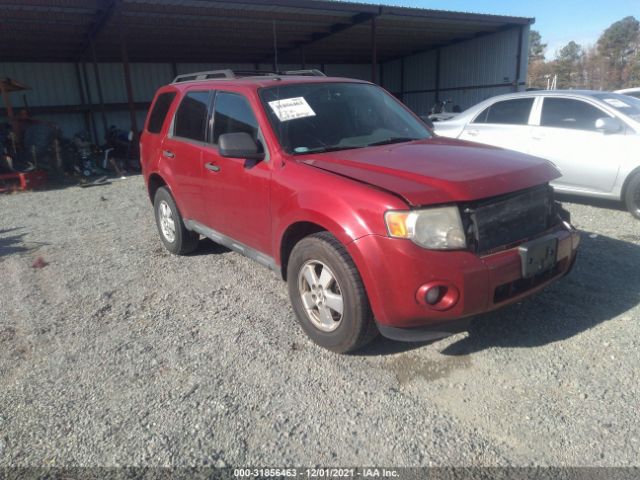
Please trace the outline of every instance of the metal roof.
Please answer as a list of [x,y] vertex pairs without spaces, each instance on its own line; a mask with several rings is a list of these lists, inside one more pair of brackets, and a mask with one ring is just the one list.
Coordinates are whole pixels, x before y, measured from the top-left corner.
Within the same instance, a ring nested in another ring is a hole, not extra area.
[[76,61],[89,59],[90,39],[94,38],[97,59],[104,62],[121,60],[121,34],[125,37],[130,62],[245,62],[249,63],[272,62],[274,54],[274,29],[276,34],[279,61],[300,63],[303,54],[305,63],[364,63],[370,61],[372,40],[371,18],[376,18],[375,36],[378,63],[435,47],[447,45],[521,25],[533,23],[531,18],[514,17],[318,0],[0,0],[0,57],[5,61]]

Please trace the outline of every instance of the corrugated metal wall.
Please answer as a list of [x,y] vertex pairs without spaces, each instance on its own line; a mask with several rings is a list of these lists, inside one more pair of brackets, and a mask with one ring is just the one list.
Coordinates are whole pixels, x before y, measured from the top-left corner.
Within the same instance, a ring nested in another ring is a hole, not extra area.
[[381,73],[382,83],[384,87],[391,92],[397,93],[402,90],[402,72],[401,74],[402,66],[402,59],[399,59],[384,63],[381,67]]
[[[463,109],[492,96],[513,91],[515,87],[519,37],[522,33],[522,44],[519,80],[525,82],[527,73],[528,27],[516,28],[449,46],[440,48],[439,80],[436,78],[438,58],[436,50],[416,54],[381,65],[378,74],[384,87],[402,98],[409,107],[419,114],[427,114],[437,97],[441,100],[450,99]],[[32,90],[11,95],[13,106],[19,109],[25,104],[31,107],[56,106],[77,106],[82,103],[80,85],[75,63],[0,63],[0,77],[10,77],[31,86]],[[157,88],[171,81],[175,72],[183,73],[228,68],[251,71],[257,67],[253,64],[195,64],[131,63],[134,102],[150,102]],[[105,104],[125,104],[127,99],[123,68],[121,63],[100,63],[98,67]],[[369,64],[307,64],[306,68],[323,69],[329,75],[371,80],[371,68]],[[81,113],[38,114],[38,117],[58,124],[67,137],[86,129],[85,115]],[[80,75],[86,69],[89,89],[83,88],[86,100],[90,99],[94,106],[94,118],[98,132],[102,132],[102,119],[97,106],[99,98],[93,64],[79,65]],[[129,112],[125,109],[106,112],[107,126],[114,125],[127,131],[130,127]],[[146,112],[137,111],[138,128],[143,125]],[[301,68],[299,64],[280,65],[280,70],[292,70]],[[270,70],[273,65],[261,63],[259,70]]]
[[[81,87],[86,101],[90,100],[94,107],[94,118],[100,138],[103,130],[102,119],[99,109],[99,96],[93,64],[80,64],[80,82],[74,63],[0,63],[0,77],[11,77],[32,87],[29,91],[11,94],[11,100],[14,108],[56,106],[81,106]],[[158,63],[131,63],[130,68],[132,80],[134,102],[150,102],[159,87],[171,81],[174,77],[174,66],[170,64]],[[115,103],[126,104],[127,98],[123,67],[121,63],[99,63],[98,68],[103,97],[105,104]],[[37,118],[55,123],[60,127],[64,135],[70,137],[76,133],[87,129],[84,113],[59,113],[57,114],[37,114]],[[341,64],[307,64],[305,68],[324,69],[327,74],[331,75],[371,80],[371,65]],[[177,74],[229,68],[239,70],[255,70],[256,64],[179,63],[175,65]],[[126,131],[130,128],[130,118],[127,109],[116,111],[106,111],[107,126],[114,125]],[[137,127],[142,128],[146,115],[146,111],[137,111]],[[296,70],[302,67],[298,64],[279,65],[280,70]],[[272,64],[259,64],[257,69],[267,71],[272,69]],[[88,82],[88,91],[84,83],[84,70],[86,70]],[[7,121],[0,116],[0,121]]]
[[[438,65],[438,51],[434,50],[405,57],[404,59],[385,63],[383,67],[383,86],[403,99],[406,104],[418,114],[427,114],[436,99],[449,100],[464,109],[492,96],[524,89],[524,85],[516,86],[516,82],[526,82],[529,27],[508,30],[440,48]],[[520,58],[520,68],[517,75],[519,36],[522,35]]]
[[514,29],[487,36],[481,37],[474,40],[445,47],[441,49],[440,80],[442,87],[457,87],[473,85],[484,85],[511,82],[515,81],[517,50],[519,30]]
[[33,90],[12,94],[15,105],[23,106],[22,96],[24,94],[29,105],[34,106],[45,106],[65,104],[80,104],[80,94],[74,64],[68,63],[0,63],[0,77],[8,77],[31,86]]
[[[7,77],[12,78],[31,87],[31,90],[9,94],[15,111],[27,107],[42,106],[75,105],[81,104],[80,84],[79,84],[74,64],[70,63],[0,63],[0,77]],[[85,129],[84,115],[80,113],[65,113],[63,114],[52,114],[38,115],[39,119],[60,125],[64,130],[65,134]],[[6,118],[0,117],[0,122],[6,122]]]

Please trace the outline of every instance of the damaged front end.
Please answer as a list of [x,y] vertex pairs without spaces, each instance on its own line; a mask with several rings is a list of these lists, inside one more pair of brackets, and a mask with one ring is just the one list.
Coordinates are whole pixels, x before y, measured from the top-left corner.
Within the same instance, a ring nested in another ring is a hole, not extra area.
[[480,255],[487,255],[514,247],[519,244],[542,235],[565,223],[570,227],[570,215],[554,197],[553,188],[548,185],[541,185],[535,187],[491,198],[460,205],[461,215],[467,238],[467,243],[469,250]]

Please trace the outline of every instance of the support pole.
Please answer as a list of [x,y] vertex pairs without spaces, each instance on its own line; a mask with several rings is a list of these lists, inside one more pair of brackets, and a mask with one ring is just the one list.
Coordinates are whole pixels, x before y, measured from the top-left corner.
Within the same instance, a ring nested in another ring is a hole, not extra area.
[[7,90],[3,87],[5,86],[0,85],[0,89],[2,93],[2,95],[6,110],[8,119],[11,121],[15,120],[14,119],[14,113],[10,99]]
[[441,56],[441,49],[437,47],[436,52],[436,58],[435,81],[435,101],[438,102],[440,101],[440,78]]
[[522,52],[523,44],[524,28],[521,24],[518,30],[519,39],[518,37],[518,44],[517,49],[518,47],[516,62],[516,71],[514,85],[515,86],[514,91],[518,92],[520,81],[520,73],[522,61]]
[[405,58],[404,56],[400,58],[400,98],[404,103],[405,97],[405,93],[404,95],[405,87],[405,80],[404,82],[405,74]]
[[[79,91],[80,99],[82,106],[87,108],[84,111],[84,115],[85,131],[92,133],[92,138],[94,143],[98,142],[97,130],[95,124],[93,116],[93,109],[91,103],[87,103],[87,98],[85,94],[85,88],[83,84],[79,62],[78,64],[76,61],[75,66],[76,78]],[[87,87],[87,93],[88,91],[88,85]]]
[[[96,83],[98,98],[100,109],[103,128],[104,139],[106,140],[108,130],[108,126],[106,117],[102,87],[100,77],[95,46],[93,38],[91,38],[90,43],[94,72]],[[89,91],[89,85],[87,81],[87,88]]]
[[0,85],[0,88],[3,99],[5,105],[6,111],[7,116],[12,126],[13,134],[13,149],[15,153],[16,145],[15,147],[16,132],[18,132],[18,120],[15,118],[14,113],[8,92],[3,85]]
[[305,55],[304,46],[301,46],[300,49],[300,59],[301,69],[304,70],[306,69],[306,62]]
[[136,115],[130,69],[128,53],[126,41],[126,35],[122,13],[122,1],[119,1],[118,10],[118,26],[120,39],[122,60],[127,96],[130,117],[131,127],[134,138],[134,142],[137,142],[138,136],[138,132]]
[[276,20],[273,20],[273,48],[274,52],[273,63],[273,71],[277,73],[279,68],[278,63],[278,48],[277,33]]
[[375,16],[371,18],[371,80],[373,83],[377,83],[377,53],[376,30],[376,18]]

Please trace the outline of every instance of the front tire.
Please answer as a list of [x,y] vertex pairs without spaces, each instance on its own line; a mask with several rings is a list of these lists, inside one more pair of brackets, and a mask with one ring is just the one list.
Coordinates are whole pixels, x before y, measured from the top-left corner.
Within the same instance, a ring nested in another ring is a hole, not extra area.
[[625,204],[629,212],[636,218],[640,219],[640,172],[636,172],[630,179],[625,191],[625,199],[624,197]]
[[371,341],[378,333],[364,287],[358,271],[353,261],[344,247],[334,236],[327,232],[321,232],[306,237],[295,246],[288,261],[287,278],[290,298],[299,322],[306,333],[316,344],[338,353],[346,353],[359,349]]
[[166,249],[170,252],[177,255],[185,255],[192,252],[197,248],[199,240],[199,235],[186,229],[181,215],[174,200],[169,191],[166,187],[160,187],[156,192],[154,199],[154,207],[156,222],[161,239]]

